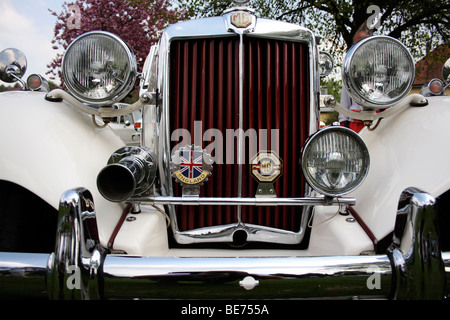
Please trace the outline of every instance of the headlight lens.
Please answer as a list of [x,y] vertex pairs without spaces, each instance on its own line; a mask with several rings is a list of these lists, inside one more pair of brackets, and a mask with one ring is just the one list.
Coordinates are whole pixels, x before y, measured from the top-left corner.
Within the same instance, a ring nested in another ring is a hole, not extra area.
[[365,144],[357,134],[351,130],[343,127],[328,127],[319,131],[309,139],[303,151],[302,160],[302,167],[305,177],[308,182],[316,191],[329,196],[338,196],[346,194],[354,190],[362,183],[366,176],[368,171],[370,162],[368,150]]
[[365,107],[372,109],[380,109],[394,104],[403,98],[411,89],[413,84],[415,73],[415,67],[413,59],[409,51],[402,43],[395,39],[387,36],[371,36],[359,42],[349,50],[345,58],[343,70],[343,82],[349,94],[356,102]]
[[333,71],[334,65],[334,61],[332,57],[329,53],[321,51],[319,54],[319,72],[321,77],[324,77],[328,75]]
[[134,85],[136,78],[136,60],[134,55],[126,44],[118,37],[110,33],[101,31],[94,31],[82,35],[73,41],[68,48],[64,56],[62,66],[63,79],[69,91],[80,100],[84,102],[96,105],[106,105],[115,103],[122,99],[130,92]]

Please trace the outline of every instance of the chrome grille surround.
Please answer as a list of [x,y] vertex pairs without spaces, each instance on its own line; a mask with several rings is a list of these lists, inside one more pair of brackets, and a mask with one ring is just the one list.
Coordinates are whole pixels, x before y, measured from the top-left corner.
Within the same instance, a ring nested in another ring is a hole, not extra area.
[[[305,182],[301,180],[301,194],[276,198],[266,197],[257,197],[243,190],[244,179],[253,179],[248,173],[247,166],[238,164],[232,175],[237,184],[231,195],[225,196],[221,194],[210,196],[205,192],[199,195],[182,195],[170,173],[170,162],[173,145],[171,138],[172,130],[171,125],[174,115],[171,106],[173,95],[173,88],[171,88],[171,62],[173,43],[180,42],[206,40],[210,41],[235,38],[238,43],[236,50],[238,83],[234,85],[239,96],[235,97],[238,106],[237,110],[238,114],[234,129],[244,129],[245,105],[248,94],[245,87],[244,52],[247,39],[264,42],[297,44],[305,49],[306,70],[304,75],[307,86],[305,111],[308,116],[305,120],[305,139],[318,129],[319,112],[318,107],[319,78],[317,74],[317,61],[318,53],[313,33],[307,29],[288,23],[257,18],[253,16],[252,24],[246,29],[230,28],[231,11],[222,17],[209,18],[198,21],[187,21],[171,26],[163,33],[159,46],[159,60],[157,78],[157,88],[161,97],[161,103],[156,111],[144,110],[144,117],[148,116],[157,124],[158,140],[151,143],[157,154],[161,184],[161,194],[155,196],[133,200],[156,205],[164,205],[171,218],[171,225],[175,240],[181,244],[221,242],[233,242],[233,238],[243,234],[246,241],[265,242],[284,244],[297,244],[302,241],[311,207],[315,205],[354,203],[354,199],[326,199],[322,197],[311,197]],[[275,208],[292,207],[296,212],[298,224],[292,231],[269,225],[245,222],[246,208],[258,208],[262,207]],[[196,224],[186,227],[180,220],[184,218],[176,211],[184,207],[206,207],[211,206],[213,211],[230,205],[234,210],[231,218],[222,223],[204,226]],[[239,133],[236,159],[238,163],[243,163],[244,137]],[[206,182],[205,188],[216,188],[214,181],[214,167],[211,181]],[[150,135],[144,126],[143,131],[143,142],[150,141]],[[298,146],[297,155],[299,155],[303,140]]]

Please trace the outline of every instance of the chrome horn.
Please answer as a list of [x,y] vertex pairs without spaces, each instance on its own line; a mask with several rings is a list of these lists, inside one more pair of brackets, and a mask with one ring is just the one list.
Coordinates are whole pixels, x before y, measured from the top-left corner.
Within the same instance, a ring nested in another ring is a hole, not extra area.
[[141,195],[150,190],[155,180],[156,176],[157,167],[154,154],[151,150],[141,147],[127,146],[119,149],[113,153],[108,162],[108,165],[99,172],[97,179],[97,187],[102,196],[108,200],[114,202],[126,201],[133,196]]

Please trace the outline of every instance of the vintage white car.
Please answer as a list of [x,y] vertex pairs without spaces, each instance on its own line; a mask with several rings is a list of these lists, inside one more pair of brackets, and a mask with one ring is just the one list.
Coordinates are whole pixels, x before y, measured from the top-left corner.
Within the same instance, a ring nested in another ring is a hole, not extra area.
[[[342,107],[332,96],[325,100],[326,105],[365,122],[366,126],[359,134],[338,125],[319,129],[319,80],[331,64],[328,55],[320,53],[314,32],[297,25],[260,18],[246,6],[237,6],[218,17],[180,22],[165,29],[158,44],[152,47],[140,79],[140,100],[122,109],[111,108],[133,89],[138,73],[134,56],[123,39],[103,31],[88,32],[75,40],[66,50],[62,70],[67,91],[38,92],[30,90],[0,94],[0,110],[2,119],[21,119],[21,131],[14,122],[4,122],[0,128],[2,156],[0,160],[0,297],[44,297],[52,299],[255,299],[334,298],[443,299],[449,295],[450,263],[450,183],[449,150],[444,143],[450,136],[450,97],[409,94],[414,78],[414,61],[403,43],[386,36],[370,36],[352,47],[344,62],[343,82],[350,95],[365,109],[357,114]],[[139,146],[127,146],[103,121],[136,111],[142,109],[142,132]],[[0,72],[4,80],[13,81],[21,79],[21,55],[16,53],[1,55]]]

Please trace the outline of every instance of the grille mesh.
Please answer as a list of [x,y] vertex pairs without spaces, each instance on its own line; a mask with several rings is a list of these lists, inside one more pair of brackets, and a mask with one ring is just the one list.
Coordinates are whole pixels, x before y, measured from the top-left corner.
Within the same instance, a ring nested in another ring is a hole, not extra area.
[[[242,197],[255,197],[258,184],[250,174],[250,159],[260,150],[275,150],[283,161],[283,174],[275,183],[277,197],[303,197],[305,183],[299,164],[300,152],[309,133],[309,85],[308,46],[302,43],[251,37],[244,37],[244,104],[243,129],[246,134],[242,184]],[[238,197],[237,134],[235,130],[239,128],[239,37],[226,37],[224,38],[173,40],[170,50],[170,97],[169,114],[171,131],[182,128],[190,132],[191,140],[172,141],[172,148],[181,143],[187,145],[194,143],[204,148],[216,146],[211,155],[217,159],[211,176],[201,189],[201,197]],[[184,231],[204,227],[235,223],[237,219],[237,208],[232,206],[176,206],[177,218],[180,231]],[[242,222],[288,230],[296,232],[300,229],[301,207],[262,207],[242,206]],[[209,129],[218,129],[223,135],[223,148],[217,148],[220,143],[204,133]],[[174,182],[174,196],[181,196],[181,187]],[[195,121],[202,128],[196,132]]]

